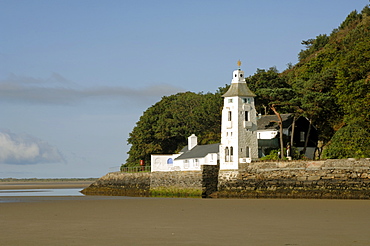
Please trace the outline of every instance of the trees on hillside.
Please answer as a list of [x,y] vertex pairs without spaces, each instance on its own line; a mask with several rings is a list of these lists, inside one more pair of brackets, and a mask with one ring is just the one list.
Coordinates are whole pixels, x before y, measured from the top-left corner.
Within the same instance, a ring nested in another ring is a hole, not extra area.
[[[297,101],[305,116],[311,119],[320,132],[320,137],[327,145],[327,151],[323,153],[327,158],[350,157],[355,156],[355,152],[347,151],[348,137],[352,134],[359,134],[366,138],[370,128],[370,117],[368,111],[370,104],[370,19],[370,9],[367,5],[360,14],[355,11],[351,12],[344,22],[328,36],[320,35],[308,42],[304,42],[306,49],[299,54],[300,62],[291,69],[282,73],[297,94]],[[351,137],[353,144],[360,153],[368,153],[369,145],[355,136]],[[333,153],[342,153],[340,155]]]

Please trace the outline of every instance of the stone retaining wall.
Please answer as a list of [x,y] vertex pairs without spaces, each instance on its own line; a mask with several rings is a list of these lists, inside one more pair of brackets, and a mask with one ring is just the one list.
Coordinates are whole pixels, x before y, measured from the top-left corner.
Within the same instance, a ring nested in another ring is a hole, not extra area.
[[170,172],[155,172],[151,173],[150,187],[153,189],[154,188],[167,187],[175,187],[180,189],[183,188],[199,189],[200,191],[202,188],[202,172],[200,171],[172,171]]
[[270,162],[254,162],[244,165],[238,170],[219,170],[219,166],[203,166],[202,171],[188,171],[124,173],[118,172],[106,174],[90,186],[82,191],[82,193],[92,195],[158,196],[181,196],[259,198],[334,198],[357,199],[370,199],[370,159],[349,159],[347,160],[304,161]]
[[149,196],[150,192],[150,185],[151,173],[148,172],[130,173],[112,172],[100,178],[95,182],[88,187],[81,191],[84,195],[110,195],[133,196]]
[[240,170],[234,171],[219,171],[218,197],[239,197],[262,198],[342,198],[365,199],[370,199],[370,159],[362,159],[358,160],[352,159],[344,160],[308,161],[272,162],[253,162],[244,166]]

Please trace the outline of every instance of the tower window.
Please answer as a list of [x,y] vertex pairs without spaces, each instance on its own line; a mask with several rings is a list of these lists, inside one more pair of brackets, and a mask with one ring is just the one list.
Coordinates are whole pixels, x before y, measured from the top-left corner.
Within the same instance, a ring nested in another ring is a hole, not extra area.
[[245,121],[249,121],[249,111],[245,111]]
[[228,103],[233,103],[233,99],[231,98],[232,99],[228,99]]
[[240,74],[240,77],[243,77],[243,74]]
[[225,162],[229,162],[229,149],[227,146],[225,149]]
[[230,147],[230,160],[232,163],[233,159],[233,147]]
[[246,158],[249,158],[250,156],[250,149],[247,145],[246,150]]
[[250,104],[251,100],[250,102],[250,98],[242,98],[242,102],[245,103],[246,103]]
[[231,121],[232,119],[232,112],[230,111],[228,111],[228,121]]

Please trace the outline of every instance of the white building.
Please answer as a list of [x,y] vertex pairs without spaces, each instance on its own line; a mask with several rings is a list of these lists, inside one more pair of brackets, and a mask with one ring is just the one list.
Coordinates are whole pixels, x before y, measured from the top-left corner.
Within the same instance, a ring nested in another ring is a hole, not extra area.
[[188,139],[188,145],[181,150],[179,154],[167,155],[151,155],[151,164],[152,162],[151,170],[152,172],[163,171],[194,171],[201,170],[201,165],[217,165],[218,158],[219,144],[199,145],[197,143],[197,138],[193,133]]
[[[224,106],[222,111],[221,134],[220,157],[220,170],[235,170],[239,168],[239,163],[246,163],[258,158],[257,125],[257,120],[254,99],[256,96],[248,87],[245,81],[244,72],[239,68],[233,72],[233,76],[229,90],[223,95],[224,99]],[[240,62],[238,64],[240,67]]]

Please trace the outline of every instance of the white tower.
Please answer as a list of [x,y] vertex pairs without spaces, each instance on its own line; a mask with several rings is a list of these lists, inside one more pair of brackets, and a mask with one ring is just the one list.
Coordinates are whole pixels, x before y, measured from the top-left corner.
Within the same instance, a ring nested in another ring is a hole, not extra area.
[[233,72],[233,76],[229,90],[223,95],[224,99],[224,106],[222,111],[221,132],[220,157],[220,170],[235,170],[239,169],[239,163],[245,163],[258,158],[257,124],[257,119],[254,101],[255,94],[249,89],[245,81],[244,73],[240,68],[241,62],[238,61],[239,68]]

